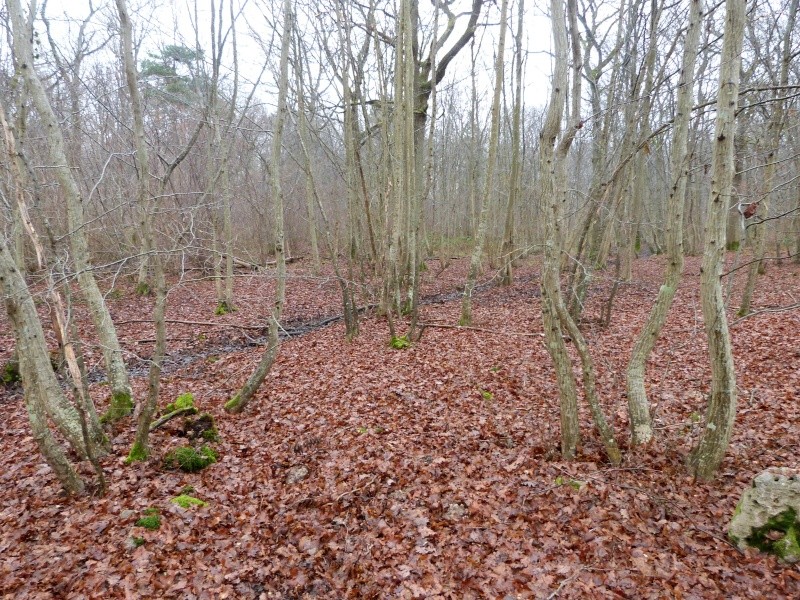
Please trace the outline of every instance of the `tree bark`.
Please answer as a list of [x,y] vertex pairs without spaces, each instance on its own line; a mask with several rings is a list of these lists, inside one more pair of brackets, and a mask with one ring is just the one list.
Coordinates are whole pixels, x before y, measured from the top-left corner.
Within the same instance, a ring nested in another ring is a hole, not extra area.
[[564,109],[568,84],[567,31],[563,4],[562,0],[551,0],[551,17],[553,32],[554,66],[551,94],[540,137],[540,190],[547,207],[545,218],[544,264],[542,270],[542,303],[543,323],[548,351],[554,364],[559,388],[562,456],[568,460],[576,456],[580,435],[576,384],[559,319],[559,305],[563,305],[560,287],[560,269],[561,225],[563,213],[563,199],[556,187],[557,171],[555,146],[561,129],[561,120]]
[[48,464],[53,470],[64,489],[71,494],[83,493],[84,485],[65,453],[53,436],[47,425],[47,417],[51,418],[72,447],[81,455],[85,454],[85,443],[78,413],[64,396],[50,364],[44,333],[32,298],[26,284],[7,247],[4,238],[0,235],[0,288],[5,298],[5,306],[14,334],[19,366],[25,397],[25,402],[34,439]]
[[736,128],[735,117],[739,90],[741,58],[746,10],[746,0],[729,0],[726,4],[726,13],[718,91],[714,154],[712,160],[712,178],[705,232],[705,248],[701,268],[701,296],[704,321],[708,341],[712,375],[711,388],[705,427],[698,445],[691,453],[688,459],[689,470],[696,477],[707,480],[713,477],[725,455],[733,428],[736,410],[736,385],[731,343],[722,290],[721,279],[726,247],[726,220],[735,166],[734,149]]
[[627,368],[627,393],[632,445],[649,443],[653,435],[652,424],[644,378],[647,358],[652,351],[664,325],[680,281],[684,266],[683,233],[684,208],[689,167],[688,134],[689,134],[695,64],[700,38],[703,0],[692,0],[684,45],[681,72],[678,86],[673,140],[671,152],[672,184],[667,205],[667,220],[666,227],[668,260],[664,283],[659,290],[658,297],[643,328],[635,342]]
[[[25,22],[19,0],[8,0],[7,4],[14,34],[13,44],[15,59],[19,70],[22,74],[44,128],[50,154],[66,203],[70,245],[80,288],[87,302],[93,322],[99,337],[111,390],[111,406],[106,416],[107,420],[114,420],[131,413],[133,407],[132,392],[122,352],[110,314],[93,274],[85,228],[83,201],[77,184],[71,172],[67,158],[63,133],[48,98],[44,85],[35,70],[32,45],[32,14],[30,23]],[[30,8],[35,15],[35,2]]]
[[462,298],[461,315],[459,325],[468,326],[472,324],[472,297],[480,267],[487,232],[489,211],[494,195],[494,179],[497,160],[500,126],[500,102],[504,79],[504,53],[507,28],[508,0],[502,0],[501,11],[500,31],[495,66],[495,84],[491,112],[491,125],[487,166],[484,191],[482,197],[475,243],[471,257],[469,270]]
[[268,374],[278,354],[280,342],[279,337],[280,320],[285,301],[286,283],[286,264],[284,248],[284,217],[283,194],[281,184],[281,163],[283,132],[288,112],[287,98],[288,90],[288,69],[293,23],[292,5],[290,0],[283,0],[283,19],[277,116],[272,140],[270,173],[275,211],[275,247],[277,284],[273,308],[269,323],[268,346],[255,370],[240,391],[225,404],[225,410],[232,413],[239,413],[244,410]]
[[[766,137],[768,146],[767,163],[763,181],[764,188],[752,226],[754,227],[753,240],[753,261],[749,266],[747,279],[740,304],[739,316],[750,314],[752,298],[758,276],[764,269],[764,257],[766,245],[766,236],[765,225],[761,222],[768,216],[771,194],[775,184],[777,165],[777,156],[785,119],[785,100],[779,97],[783,93],[775,89],[773,94],[774,98],[773,113],[769,123]],[[789,9],[788,19],[783,33],[780,72],[778,85],[784,87],[789,84],[789,72],[792,55],[792,31],[795,24],[798,7],[798,0],[792,0]]]
[[518,0],[517,30],[514,36],[515,48],[515,85],[514,102],[512,110],[511,170],[510,175],[508,197],[500,259],[502,267],[501,272],[501,284],[507,286],[513,284],[513,274],[514,262],[517,252],[514,246],[514,212],[516,207],[517,199],[520,194],[522,130],[521,123],[521,117],[523,101],[522,95],[523,63],[523,43],[524,0]]

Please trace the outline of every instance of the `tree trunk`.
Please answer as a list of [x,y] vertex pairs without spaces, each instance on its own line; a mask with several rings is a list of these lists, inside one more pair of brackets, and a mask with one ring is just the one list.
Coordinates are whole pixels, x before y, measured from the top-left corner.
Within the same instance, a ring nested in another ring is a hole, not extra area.
[[567,460],[575,458],[580,437],[579,428],[576,384],[559,319],[559,305],[563,303],[560,287],[560,262],[561,226],[563,211],[563,199],[556,187],[556,160],[555,145],[561,129],[561,119],[565,104],[568,81],[567,46],[567,31],[563,4],[561,0],[551,0],[551,16],[553,32],[554,60],[554,72],[550,99],[540,137],[540,188],[542,197],[547,205],[545,224],[544,264],[542,270],[542,303],[543,323],[548,351],[554,364],[559,388],[562,456]]
[[718,91],[714,154],[712,160],[712,178],[708,213],[705,229],[705,248],[701,269],[701,294],[703,315],[708,341],[712,375],[711,390],[705,427],[698,445],[691,453],[688,459],[689,470],[696,477],[707,480],[712,478],[724,458],[732,431],[736,413],[736,385],[731,343],[720,278],[724,264],[726,240],[726,220],[735,166],[734,147],[736,128],[735,118],[740,79],[740,71],[746,8],[746,0],[729,0],[726,4],[726,13]]
[[523,30],[524,12],[524,0],[518,0],[517,32],[514,37],[515,45],[515,91],[512,112],[511,168],[502,246],[500,259],[502,267],[501,272],[501,284],[507,286],[513,284],[513,272],[514,262],[517,252],[514,247],[514,214],[517,199],[520,194],[521,154],[521,139],[522,135],[521,116],[523,100],[522,95]]
[[496,167],[499,141],[500,121],[500,102],[504,78],[504,55],[507,26],[508,0],[502,0],[501,11],[500,31],[495,66],[495,85],[491,113],[491,126],[487,167],[484,192],[482,198],[475,244],[471,257],[470,265],[462,299],[461,315],[459,325],[468,326],[472,324],[472,295],[475,287],[484,247],[488,223],[488,215],[494,194],[494,178]]
[[695,64],[700,37],[703,8],[702,0],[692,0],[683,52],[682,67],[677,93],[677,106],[674,124],[674,135],[671,152],[672,184],[668,201],[666,226],[668,261],[664,283],[660,288],[658,297],[643,328],[635,342],[627,368],[627,393],[632,445],[648,443],[653,435],[652,425],[644,378],[647,358],[652,351],[664,325],[681,277],[684,263],[683,240],[683,226],[686,186],[689,170],[688,137],[689,133]]
[[[768,156],[764,177],[764,189],[752,224],[754,228],[753,241],[753,259],[748,270],[748,276],[743,293],[739,312],[739,316],[750,314],[752,297],[758,275],[763,272],[766,243],[765,225],[761,222],[768,216],[770,199],[775,184],[777,165],[777,156],[785,120],[785,100],[779,97],[783,92],[775,90],[773,112],[767,131]],[[789,82],[789,71],[792,55],[792,31],[795,24],[798,7],[798,0],[792,0],[789,9],[788,19],[782,38],[782,55],[778,85],[785,88]],[[778,258],[781,251],[778,247]]]
[[293,22],[291,0],[283,0],[283,19],[277,116],[272,140],[270,172],[273,198],[275,205],[275,247],[277,284],[273,308],[269,323],[268,346],[255,370],[240,391],[225,404],[225,410],[232,413],[239,413],[243,411],[265,379],[278,355],[280,341],[279,336],[280,321],[285,301],[286,275],[286,264],[284,248],[284,216],[283,195],[281,183],[281,163],[283,132],[288,112],[287,98],[288,88],[288,68]]
[[131,413],[133,407],[132,392],[115,328],[102,294],[93,275],[85,229],[83,203],[78,186],[71,172],[66,154],[64,138],[58,121],[49,101],[44,85],[35,70],[32,45],[32,21],[26,25],[19,0],[8,0],[7,4],[14,32],[14,54],[44,128],[52,163],[66,201],[68,227],[70,231],[70,245],[80,288],[87,302],[93,322],[99,337],[111,390],[111,404],[105,419],[112,421]]
[[84,484],[47,426],[47,419],[49,415],[73,448],[81,455],[86,451],[78,414],[65,398],[51,367],[43,330],[32,298],[26,284],[9,251],[0,235],[0,288],[5,298],[6,309],[14,334],[21,378],[25,395],[25,402],[34,438],[45,459],[66,491],[71,494],[83,493]]

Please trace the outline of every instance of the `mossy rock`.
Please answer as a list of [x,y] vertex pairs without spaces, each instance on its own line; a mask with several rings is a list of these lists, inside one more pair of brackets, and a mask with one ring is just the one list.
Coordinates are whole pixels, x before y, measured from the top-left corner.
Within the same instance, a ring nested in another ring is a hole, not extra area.
[[[747,545],[777,556],[782,559],[794,562],[800,561],[800,546],[798,542],[798,533],[800,533],[800,522],[798,522],[797,514],[793,508],[789,508],[769,519],[763,526],[753,529],[751,534],[743,540]],[[735,542],[735,536],[731,536]]]
[[11,359],[4,365],[0,371],[0,382],[3,386],[10,387],[17,384],[21,379],[19,368],[19,362],[15,359]]
[[211,448],[205,445],[198,450],[191,446],[184,446],[176,448],[169,452],[164,459],[164,464],[170,468],[177,468],[185,472],[190,473],[198,472],[209,466],[217,461],[217,453]]
[[212,442],[219,440],[219,435],[213,416],[208,413],[203,413],[194,417],[186,418],[181,431],[182,435],[190,439],[202,439]]
[[184,509],[189,509],[195,506],[199,507],[203,507],[208,506],[206,502],[195,497],[191,496],[187,494],[182,494],[174,498],[170,501]]
[[164,412],[166,414],[179,410],[193,408],[195,407],[194,398],[193,394],[189,392],[179,395],[174,402],[169,404],[165,407]]
[[728,530],[729,538],[742,550],[747,546],[775,555],[784,561],[790,563],[800,562],[800,503],[800,474],[789,469],[774,468],[761,472],[745,490],[736,508]]

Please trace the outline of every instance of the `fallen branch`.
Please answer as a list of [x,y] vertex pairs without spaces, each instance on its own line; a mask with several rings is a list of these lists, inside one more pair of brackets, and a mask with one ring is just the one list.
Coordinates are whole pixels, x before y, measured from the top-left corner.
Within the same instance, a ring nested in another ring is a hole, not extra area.
[[[234,257],[233,262],[234,266],[245,268],[258,270],[264,267],[271,266],[276,266],[277,262],[275,261],[268,261],[262,264],[254,263],[241,259]],[[294,262],[299,259],[296,257],[286,257],[285,261],[288,265]]]
[[[171,324],[218,327],[223,327],[250,330],[261,330],[266,329],[267,325],[253,326],[255,325],[241,325],[230,323],[225,323],[198,321],[189,321],[166,319],[165,323]],[[137,320],[133,320],[121,321],[116,323],[116,325],[123,325],[137,323],[153,323],[152,319],[141,319]]]
[[500,331],[484,328],[469,326],[453,325],[434,323],[417,323],[421,330],[427,327],[460,330],[468,330],[482,332],[499,335],[519,336],[528,337],[533,337],[542,336],[538,333],[508,332]]
[[766,308],[751,312],[737,319],[730,324],[730,327],[733,327],[742,321],[751,317],[764,313],[771,313],[784,312],[800,308],[800,303],[797,303],[783,307]]
[[184,415],[195,414],[199,411],[193,406],[178,409],[164,415],[157,420],[151,423],[149,430],[151,432],[160,427],[172,419]]

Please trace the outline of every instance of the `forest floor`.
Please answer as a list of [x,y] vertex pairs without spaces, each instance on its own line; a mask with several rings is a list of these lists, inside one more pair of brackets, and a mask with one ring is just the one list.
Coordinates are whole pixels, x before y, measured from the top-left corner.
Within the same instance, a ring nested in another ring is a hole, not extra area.
[[[705,484],[688,477],[683,461],[700,434],[710,378],[699,298],[699,258],[688,259],[685,276],[663,336],[649,362],[647,379],[658,437],[648,448],[628,451],[624,371],[632,344],[657,293],[665,264],[662,256],[636,261],[633,282],[619,288],[609,327],[600,327],[599,316],[612,284],[601,272],[590,290],[583,327],[598,370],[598,391],[623,448],[624,462],[618,469],[608,465],[586,409],[582,407],[583,443],[574,462],[560,459],[557,390],[542,332],[537,263],[522,265],[512,288],[485,286],[474,300],[474,330],[427,327],[421,340],[405,350],[390,349],[387,322],[366,312],[358,338],[346,343],[341,321],[285,339],[268,381],[243,415],[229,416],[221,408],[257,364],[273,282],[266,276],[240,275],[236,285],[237,313],[215,317],[214,282],[182,280],[169,296],[169,360],[163,378],[161,407],[183,392],[192,392],[200,409],[214,414],[222,438],[214,444],[220,461],[195,475],[164,468],[162,455],[182,442],[179,419],[152,433],[153,455],[148,462],[124,465],[135,427],[129,418],[111,431],[113,453],[102,461],[110,487],[105,497],[66,500],[32,439],[19,388],[0,390],[0,598],[800,598],[800,570],[754,552],[740,553],[726,541],[726,528],[743,489],[764,467],[800,467],[800,311],[768,311],[799,302],[800,265],[772,265],[759,281],[753,307],[765,311],[732,326],[740,404],[730,448],[716,480]],[[147,358],[152,351],[151,300],[136,297],[131,281],[118,281],[108,300],[133,371],[136,397],[145,396]],[[341,313],[335,280],[311,277],[301,262],[290,267],[286,329]],[[425,276],[422,322],[455,325],[467,263],[458,259],[445,268],[432,260]],[[99,411],[107,404],[98,348],[89,341],[85,347]],[[208,506],[184,510],[170,501],[189,486]],[[14,341],[4,315],[0,317],[0,364],[10,356]],[[134,525],[148,507],[160,510],[161,528],[154,532]],[[734,320],[745,269],[737,271],[729,317]],[[92,340],[85,305],[75,308],[83,332]],[[80,466],[87,481],[93,474],[86,464]]]

